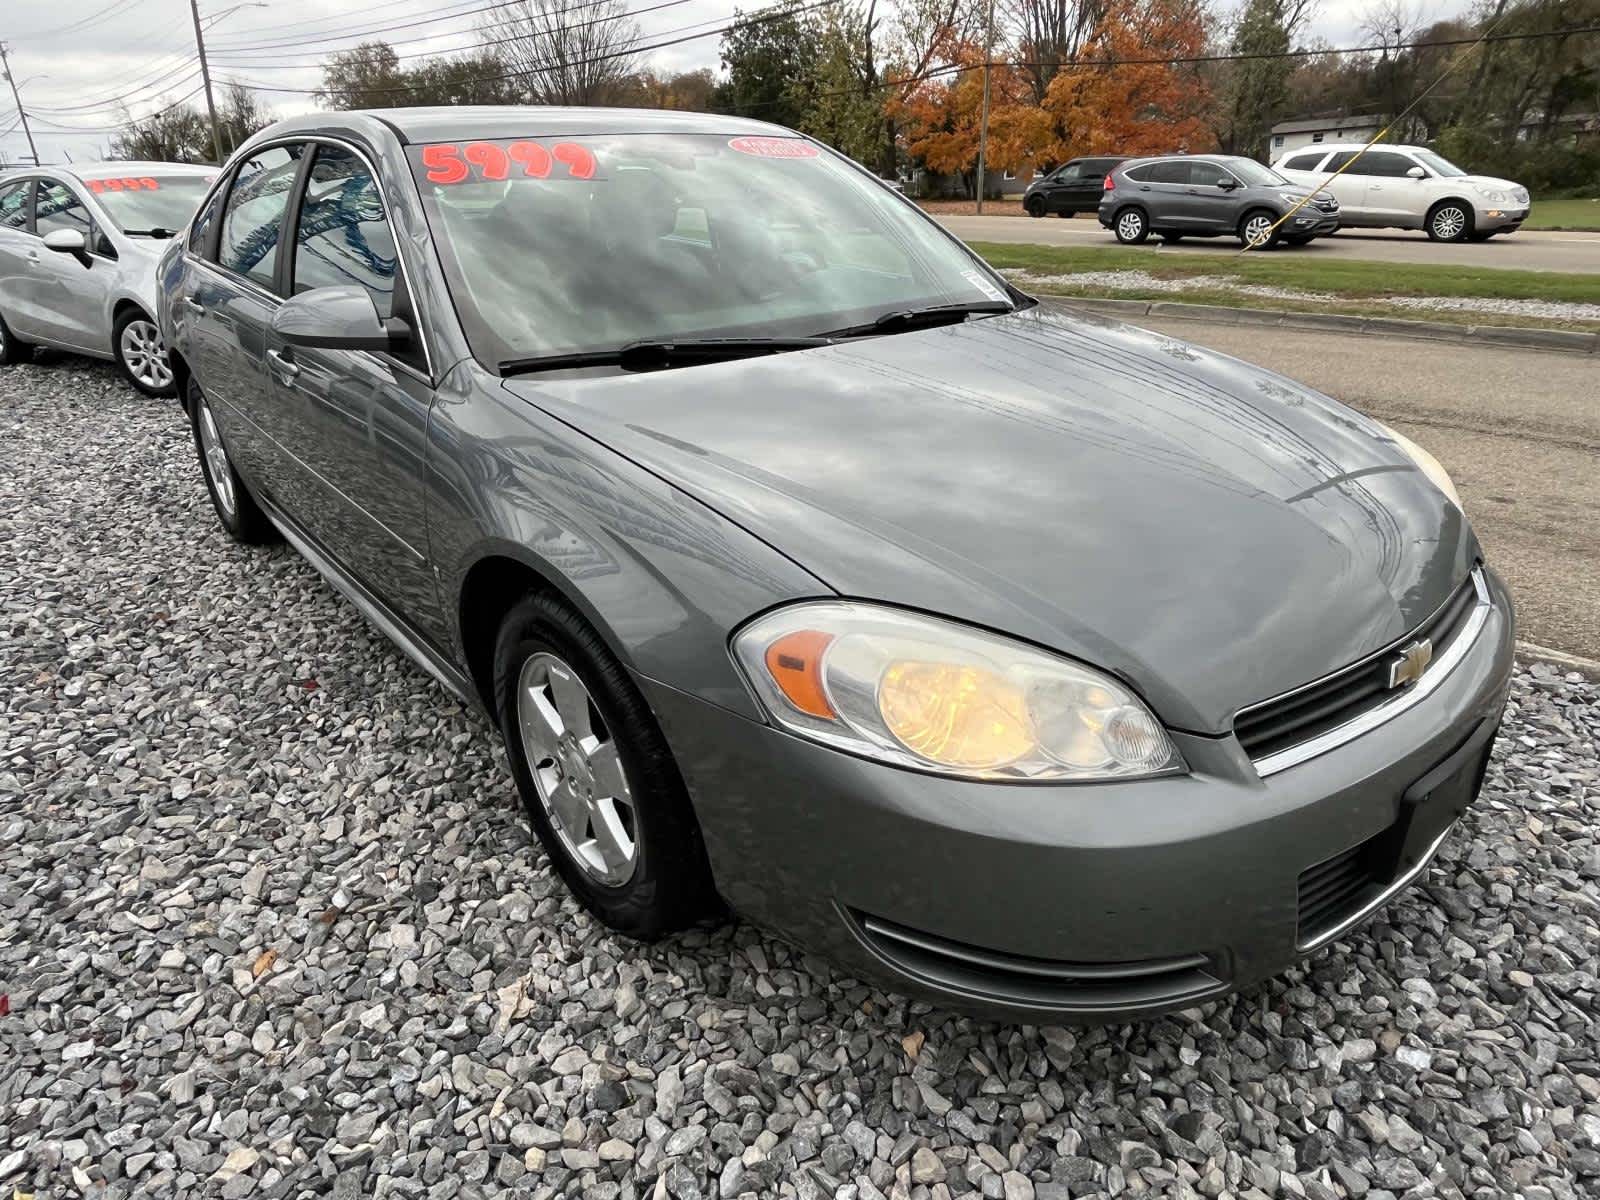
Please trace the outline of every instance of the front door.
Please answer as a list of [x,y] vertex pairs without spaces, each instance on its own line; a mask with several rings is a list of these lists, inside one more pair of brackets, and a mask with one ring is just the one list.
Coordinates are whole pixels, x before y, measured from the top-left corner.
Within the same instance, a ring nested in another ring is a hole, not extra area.
[[35,201],[35,232],[38,239],[29,249],[25,270],[29,332],[63,346],[103,354],[111,348],[107,314],[111,269],[108,262],[45,249],[42,239],[49,233],[64,230],[81,233],[87,248],[92,238],[91,220],[85,204],[70,187],[60,181],[39,180]]
[[1396,151],[1373,150],[1364,155],[1355,167],[1363,170],[1366,183],[1364,209],[1370,219],[1388,225],[1420,225],[1428,203],[1424,200],[1426,180],[1408,177],[1407,172],[1420,165],[1407,155]]
[[1237,185],[1238,181],[1220,165],[1204,161],[1190,161],[1189,165],[1189,184],[1184,202],[1187,224],[1197,233],[1230,233],[1237,227],[1242,186],[1222,186],[1226,184]]
[[365,160],[351,149],[327,143],[317,145],[293,228],[290,292],[297,295],[322,287],[357,284],[369,291],[380,317],[400,316],[414,332],[411,345],[391,354],[291,346],[273,334],[268,335],[267,358],[274,407],[293,416],[286,439],[302,478],[292,515],[342,565],[407,620],[434,634],[439,631],[437,598],[428,558],[423,486],[428,417],[434,394],[420,328],[398,268],[396,240],[378,187]]

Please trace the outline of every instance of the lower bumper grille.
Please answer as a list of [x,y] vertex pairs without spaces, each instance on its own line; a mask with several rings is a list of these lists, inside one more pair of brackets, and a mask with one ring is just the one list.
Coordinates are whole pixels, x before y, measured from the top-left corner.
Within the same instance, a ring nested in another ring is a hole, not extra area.
[[1223,990],[1226,982],[1211,955],[1199,953],[1156,959],[1094,963],[1041,959],[980,948],[929,934],[877,917],[852,911],[848,915],[865,944],[899,971],[942,990],[993,1003],[1069,1011],[1102,1012],[1181,1004]]

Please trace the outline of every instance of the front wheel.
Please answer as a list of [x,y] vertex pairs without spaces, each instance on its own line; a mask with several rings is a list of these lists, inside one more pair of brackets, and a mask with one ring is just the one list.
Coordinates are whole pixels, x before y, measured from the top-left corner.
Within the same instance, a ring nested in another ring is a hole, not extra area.
[[122,374],[135,389],[146,396],[164,398],[175,396],[174,378],[166,348],[155,322],[141,311],[129,309],[116,320],[113,331],[113,345],[116,362]]
[[562,878],[582,904],[610,928],[646,941],[688,926],[720,911],[697,821],[676,764],[642,694],[604,642],[574,610],[547,594],[532,594],[516,605],[503,621],[495,648],[494,693],[502,735],[529,820]]
[[1238,240],[1245,249],[1265,250],[1271,248],[1277,243],[1276,218],[1270,213],[1262,209],[1248,214],[1242,219],[1237,232]]
[[1430,240],[1452,242],[1464,240],[1472,233],[1472,221],[1470,215],[1462,204],[1451,201],[1440,204],[1429,215],[1426,228]]
[[188,386],[187,403],[195,444],[207,490],[220,523],[234,540],[246,544],[268,544],[281,540],[278,532],[256,502],[230,460],[209,403],[198,385],[191,379]]
[[1136,208],[1127,208],[1117,215],[1114,224],[1114,232],[1119,243],[1126,244],[1141,244],[1147,239],[1149,232],[1147,220],[1143,210]]
[[1028,199],[1024,206],[1028,215],[1033,218],[1043,218],[1046,214],[1046,206],[1042,198],[1036,195]]
[[0,365],[16,365],[29,362],[32,358],[32,346],[17,339],[5,322],[0,316]]

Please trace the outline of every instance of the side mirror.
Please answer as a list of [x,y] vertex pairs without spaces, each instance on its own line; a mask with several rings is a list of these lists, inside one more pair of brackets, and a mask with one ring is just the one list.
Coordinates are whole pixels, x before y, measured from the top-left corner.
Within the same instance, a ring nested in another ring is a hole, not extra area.
[[86,241],[82,232],[68,229],[59,229],[47,233],[42,240],[46,249],[61,253],[71,254],[85,265],[89,265]]
[[287,344],[317,348],[383,352],[399,349],[410,340],[410,329],[403,320],[381,318],[369,291],[357,285],[342,285],[314,289],[289,298],[272,314],[271,327]]
[[1218,181],[1216,186],[1220,189],[1226,191],[1231,191],[1236,189],[1239,185],[1238,181],[1230,177],[1225,177]]
[[1427,177],[1427,173],[1422,167],[1414,165],[1408,169],[1406,173],[1407,177],[1417,180],[1423,179]]

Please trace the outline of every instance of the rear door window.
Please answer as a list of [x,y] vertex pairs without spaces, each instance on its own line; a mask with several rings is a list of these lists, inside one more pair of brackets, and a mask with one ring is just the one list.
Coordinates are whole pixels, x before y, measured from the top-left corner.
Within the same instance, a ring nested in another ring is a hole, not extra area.
[[258,152],[240,165],[224,209],[217,261],[223,267],[246,277],[270,290],[274,288],[279,246],[286,209],[305,148],[302,143],[287,147],[272,147]]
[[1170,184],[1187,184],[1190,179],[1190,163],[1179,160],[1171,160],[1156,163],[1151,166],[1148,178],[1151,182]]
[[1284,165],[1285,169],[1301,171],[1314,171],[1325,155],[1321,152],[1297,155],[1287,160]]
[[86,246],[89,242],[91,222],[85,205],[71,189],[61,182],[41,180],[35,210],[35,232],[41,237],[58,230],[77,231],[83,235]]
[[[1342,169],[1356,157],[1357,151],[1344,151],[1334,154],[1324,168],[1329,171],[1338,171]],[[1361,173],[1352,169],[1345,174]]]

